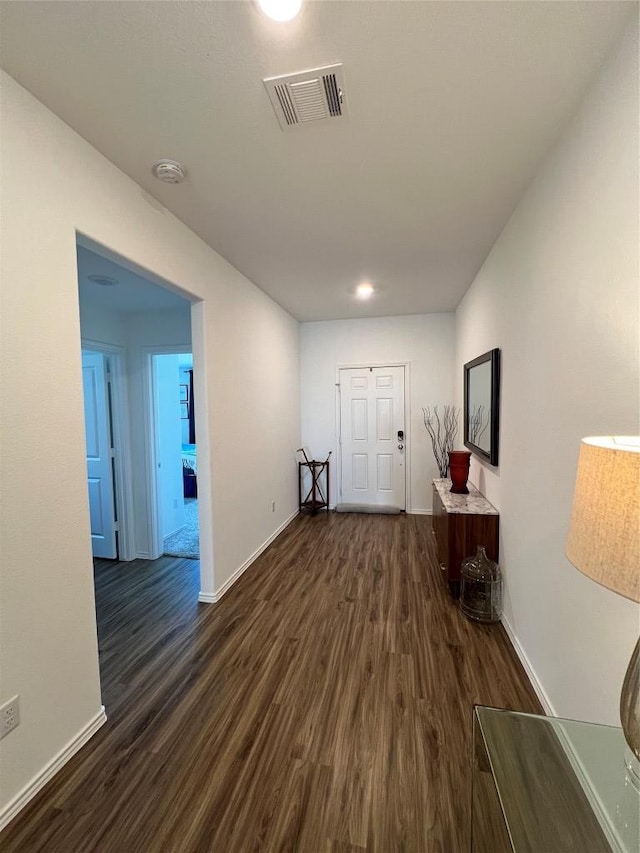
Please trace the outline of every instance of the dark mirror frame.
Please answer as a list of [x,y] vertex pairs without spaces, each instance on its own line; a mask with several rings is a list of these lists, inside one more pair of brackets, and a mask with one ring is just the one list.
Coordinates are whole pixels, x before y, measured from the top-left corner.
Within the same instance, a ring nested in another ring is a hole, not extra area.
[[[467,448],[494,466],[498,466],[500,390],[500,350],[495,348],[464,365],[464,405],[463,409],[464,443]],[[490,440],[490,448],[488,452],[469,441],[468,429],[469,423],[469,389],[470,373],[472,368],[487,362],[491,362],[491,379],[490,402],[491,421]]]

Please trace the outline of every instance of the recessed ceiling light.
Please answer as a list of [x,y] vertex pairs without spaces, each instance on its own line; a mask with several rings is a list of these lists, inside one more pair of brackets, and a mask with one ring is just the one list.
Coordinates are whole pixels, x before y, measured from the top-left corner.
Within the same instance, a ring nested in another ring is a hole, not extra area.
[[185,178],[185,171],[183,167],[179,162],[164,158],[155,162],[152,167],[152,174],[159,180],[168,183],[174,184],[181,183]]
[[264,13],[273,20],[280,22],[285,22],[293,19],[300,11],[302,0],[258,0],[258,4]]
[[367,282],[363,282],[357,286],[356,291],[356,295],[361,299],[368,299],[372,296],[374,289],[372,285]]
[[101,286],[108,287],[112,287],[118,285],[119,281],[111,277],[95,274],[88,276],[89,280]]

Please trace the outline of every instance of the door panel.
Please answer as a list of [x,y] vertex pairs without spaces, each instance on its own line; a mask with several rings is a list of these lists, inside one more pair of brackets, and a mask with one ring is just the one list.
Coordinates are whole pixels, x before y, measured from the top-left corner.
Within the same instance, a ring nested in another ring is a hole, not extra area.
[[393,387],[393,377],[387,374],[386,375],[376,376],[376,388],[380,389],[389,388]]
[[393,400],[388,398],[376,398],[376,432],[378,441],[390,441],[393,437]]
[[367,411],[367,402],[366,398],[359,398],[357,399],[352,399],[351,412],[351,437],[353,441],[361,441],[366,442],[368,438]]
[[92,536],[104,536],[103,523],[103,510],[101,492],[101,481],[96,479],[88,478],[89,501],[90,509],[90,527]]
[[377,459],[377,487],[378,491],[383,491],[390,492],[393,488],[393,457],[388,454],[378,454]]
[[363,503],[371,505],[390,504],[405,509],[405,482],[404,441],[398,441],[398,431],[404,431],[404,367],[383,367],[340,370],[340,440],[342,453],[341,498],[343,503]]
[[352,487],[354,491],[365,492],[368,490],[368,454],[352,454],[352,473],[353,471]]
[[92,550],[94,556],[113,559],[117,557],[112,463],[105,363],[103,353],[83,351],[82,356],[86,446],[87,454],[87,472]]

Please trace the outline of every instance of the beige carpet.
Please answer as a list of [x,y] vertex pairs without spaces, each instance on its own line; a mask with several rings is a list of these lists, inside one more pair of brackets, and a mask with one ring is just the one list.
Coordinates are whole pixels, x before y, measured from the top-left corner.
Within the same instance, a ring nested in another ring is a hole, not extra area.
[[197,498],[185,499],[185,523],[182,528],[164,539],[164,553],[168,555],[195,559],[199,559],[199,541],[198,502]]

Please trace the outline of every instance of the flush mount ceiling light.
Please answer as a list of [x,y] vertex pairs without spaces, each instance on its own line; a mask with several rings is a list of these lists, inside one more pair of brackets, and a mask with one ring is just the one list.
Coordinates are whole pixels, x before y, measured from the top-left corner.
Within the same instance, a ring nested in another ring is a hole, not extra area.
[[372,285],[367,282],[363,282],[357,286],[356,291],[357,298],[365,300],[368,299],[373,295],[374,289]]
[[118,280],[104,275],[93,274],[88,276],[89,280],[100,286],[107,287],[112,287],[118,285]]
[[264,13],[273,20],[280,22],[285,22],[293,19],[300,11],[302,0],[258,0],[258,4]]
[[172,160],[163,158],[155,162],[152,167],[152,173],[160,181],[173,184],[181,183],[185,178],[186,174],[184,168],[179,162]]

